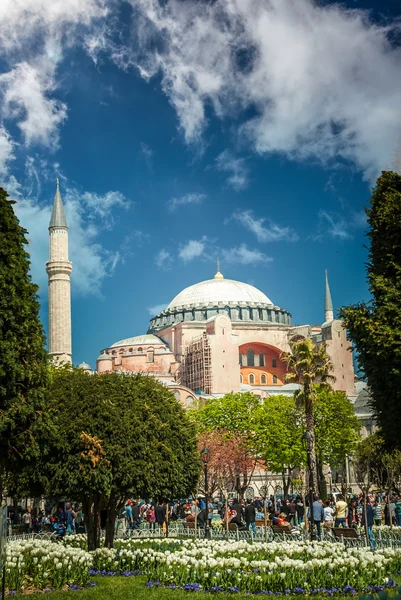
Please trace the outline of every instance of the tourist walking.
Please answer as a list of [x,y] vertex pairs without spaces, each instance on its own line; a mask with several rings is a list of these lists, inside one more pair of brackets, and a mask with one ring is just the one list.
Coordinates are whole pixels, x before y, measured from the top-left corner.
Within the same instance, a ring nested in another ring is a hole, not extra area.
[[376,496],[374,507],[374,524],[377,526],[381,526],[382,522],[383,506],[378,496]]
[[248,531],[251,527],[254,534],[256,534],[256,508],[254,504],[249,500],[248,499],[247,504],[245,510],[245,520]]
[[27,509],[22,518],[22,521],[24,526],[24,530],[25,534],[29,534],[31,531],[31,527],[32,521],[31,514],[29,510],[28,511]]
[[348,509],[347,504],[344,500],[343,495],[338,495],[337,501],[335,505],[335,527],[346,527],[346,520],[348,513]]
[[334,521],[334,510],[331,506],[330,500],[328,498],[325,503],[324,510],[324,527],[329,535],[332,535],[332,529]]
[[296,501],[296,509],[297,521],[298,525],[304,521],[305,510],[305,506],[303,501],[301,497],[299,495]]
[[[374,512],[372,507],[368,498],[367,497],[366,506],[366,526],[370,543],[371,548],[374,550],[375,542],[372,529],[374,521]],[[361,525],[365,527],[365,509],[364,505],[365,501],[363,498],[361,502],[362,504],[362,510]]]
[[126,519],[127,529],[131,530],[133,526],[133,518],[132,505],[132,501],[128,499],[125,509],[125,515]]
[[161,503],[163,504],[158,504],[155,509],[156,519],[158,526],[162,528],[164,523],[165,523],[166,517],[166,506],[164,502]]
[[[313,503],[312,508],[312,516],[316,529],[319,539],[321,535],[321,525],[324,520],[324,510],[322,502],[320,499],[316,498]],[[311,518],[310,515],[310,510],[309,513],[309,518]]]

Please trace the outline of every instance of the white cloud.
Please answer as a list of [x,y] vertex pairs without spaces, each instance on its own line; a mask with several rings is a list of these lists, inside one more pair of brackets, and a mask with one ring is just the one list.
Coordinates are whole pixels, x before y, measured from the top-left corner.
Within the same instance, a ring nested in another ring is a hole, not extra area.
[[14,148],[15,146],[8,132],[2,127],[0,127],[0,170],[1,178],[5,179],[6,175],[8,174],[9,164],[14,158]]
[[167,307],[168,303],[164,303],[149,307],[148,306],[147,310],[150,316],[153,317],[161,312]]
[[[63,195],[67,220],[69,227],[69,257],[73,264],[73,272],[71,278],[72,293],[80,295],[100,295],[103,280],[113,273],[120,259],[120,250],[111,250],[107,248],[99,241],[99,237],[105,226],[102,218],[107,217],[104,212],[100,214],[101,218],[96,220],[88,219],[88,205],[85,200],[86,194],[82,194],[74,188],[67,188]],[[43,295],[47,293],[47,276],[45,272],[45,264],[49,258],[49,249],[48,228],[51,211],[51,204],[43,205],[35,197],[22,197],[17,199],[15,207],[16,213],[21,223],[28,231],[29,246],[28,250],[31,256],[31,272],[33,281],[39,285]],[[90,193],[91,202],[95,201],[96,195],[101,205],[105,196]],[[114,206],[112,203],[109,208],[110,212]],[[124,198],[124,207],[128,203]]]
[[273,258],[266,255],[258,250],[254,249],[254,250],[248,248],[245,243],[240,245],[240,246],[222,250],[222,256],[225,263],[234,263],[246,265],[256,265],[256,264],[272,262]]
[[157,0],[130,0],[133,7],[137,40],[132,51],[122,48],[119,57],[125,68],[134,65],[145,80],[160,72],[162,79],[162,87],[176,111],[186,142],[199,142],[207,125],[206,106],[222,119],[235,115],[239,140],[247,139],[256,152],[263,154],[280,153],[299,160],[332,161],[349,160],[369,178],[376,175],[390,164],[399,125],[401,86],[401,49],[388,41],[399,25],[399,21],[378,25],[369,20],[369,13],[330,3],[322,4],[307,0],[225,0],[205,3],[194,0],[161,2]]
[[[113,221],[112,217],[115,207],[119,207],[127,209],[131,203],[127,200],[121,192],[115,191],[110,191],[105,194],[101,195],[89,192],[86,192],[81,196],[83,201],[89,209],[88,217],[94,217],[98,216],[103,219],[107,219],[110,225],[110,217],[112,222]],[[142,232],[135,232],[136,234],[140,234]]]
[[232,214],[231,218],[226,221],[227,222],[234,219],[255,235],[259,242],[271,242],[286,241],[293,242],[299,239],[298,235],[289,227],[281,227],[269,219],[265,218],[254,218],[252,210],[248,210],[244,211],[237,211]]
[[243,158],[237,158],[228,150],[224,150],[216,159],[216,168],[222,172],[228,173],[227,182],[232,188],[238,191],[246,188],[248,184],[248,169]]
[[202,193],[189,193],[179,197],[174,197],[170,199],[167,203],[167,208],[172,212],[176,210],[180,206],[191,204],[201,204],[206,197],[206,195]]
[[27,146],[34,144],[43,144],[51,148],[57,147],[58,141],[58,127],[67,118],[66,104],[48,96],[55,86],[54,79],[54,64],[50,61],[43,60],[40,64],[34,65],[23,62],[17,65],[10,71],[0,76],[0,91],[2,91],[2,112],[4,120],[15,120],[22,133]]
[[170,252],[164,249],[162,249],[156,254],[155,259],[155,263],[158,268],[163,270],[167,270],[171,269],[173,262],[174,262],[173,257]]
[[67,117],[67,105],[56,96],[58,85],[58,67],[63,59],[66,49],[75,45],[85,46],[85,37],[90,34],[94,36],[105,30],[106,16],[110,8],[115,4],[114,0],[2,0],[0,4],[0,57],[3,72],[0,76],[0,127],[6,128],[10,132],[17,126],[21,135],[15,135],[8,147],[0,142],[0,161],[11,160],[13,156],[13,149],[17,141],[28,146],[37,144],[44,145],[51,150],[56,148],[58,144],[60,127]]
[[319,220],[319,228],[320,232],[316,238],[319,239],[327,235],[335,239],[344,240],[348,239],[352,237],[349,231],[350,227],[350,221],[346,220],[340,215],[336,213],[328,212],[324,210],[320,210],[318,214]]
[[329,237],[338,240],[348,240],[353,239],[354,230],[366,229],[367,225],[367,216],[363,210],[346,212],[343,213],[331,212],[321,209],[318,214],[318,233],[311,238],[316,241],[322,241],[324,238]]
[[201,240],[190,240],[184,245],[180,249],[178,254],[179,258],[185,262],[189,262],[204,255],[206,248],[207,237],[203,236]]

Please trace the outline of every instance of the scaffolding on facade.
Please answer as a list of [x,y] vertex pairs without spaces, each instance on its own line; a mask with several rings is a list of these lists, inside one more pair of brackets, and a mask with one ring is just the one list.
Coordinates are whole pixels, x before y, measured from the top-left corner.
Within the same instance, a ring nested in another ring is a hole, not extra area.
[[181,370],[181,378],[182,384],[189,388],[196,393],[211,394],[212,373],[211,372],[211,352],[207,334],[205,332],[202,336],[191,341],[187,346],[184,353]]

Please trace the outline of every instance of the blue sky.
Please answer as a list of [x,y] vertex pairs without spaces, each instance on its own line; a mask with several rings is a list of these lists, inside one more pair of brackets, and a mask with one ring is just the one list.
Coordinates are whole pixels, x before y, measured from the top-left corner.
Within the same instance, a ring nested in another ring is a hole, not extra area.
[[73,362],[85,360],[94,366],[98,352],[119,339],[146,332],[150,317],[185,287],[214,275],[217,255],[225,276],[255,285],[293,315],[293,323],[322,323],[323,315],[324,269],[328,269],[335,307],[368,299],[364,263],[366,259],[364,209],[369,199],[371,186],[381,169],[394,168],[394,153],[400,134],[401,61],[399,24],[395,0],[380,3],[360,0],[339,6],[328,2],[313,3],[308,0],[191,0],[159,3],[155,0],[52,0],[3,0],[0,6],[0,174],[3,185],[17,201],[16,212],[29,232],[33,279],[40,285],[41,316],[47,329],[47,293],[45,268],[48,252],[48,224],[56,179],[59,175],[70,228],[70,257],[72,261]]

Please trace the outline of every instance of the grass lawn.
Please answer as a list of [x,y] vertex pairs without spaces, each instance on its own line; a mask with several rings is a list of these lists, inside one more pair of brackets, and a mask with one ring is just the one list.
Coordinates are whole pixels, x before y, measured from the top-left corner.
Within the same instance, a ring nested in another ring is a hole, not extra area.
[[[69,600],[73,598],[76,600],[182,600],[190,600],[194,593],[184,591],[159,588],[150,588],[145,586],[147,578],[142,576],[120,577],[115,576],[111,577],[104,577],[98,576],[93,578],[97,585],[80,591],[59,591],[46,594],[50,600]],[[249,598],[249,595],[237,593],[235,594],[217,593],[212,595],[214,599],[225,600],[236,598],[241,599]],[[28,596],[25,594],[20,594],[13,596],[6,595],[6,599],[13,597],[19,600],[27,600],[27,598],[43,598],[44,595],[42,591],[40,594],[32,594]],[[199,600],[210,597],[210,594],[195,593],[196,598]],[[319,600],[315,596],[313,600]]]

